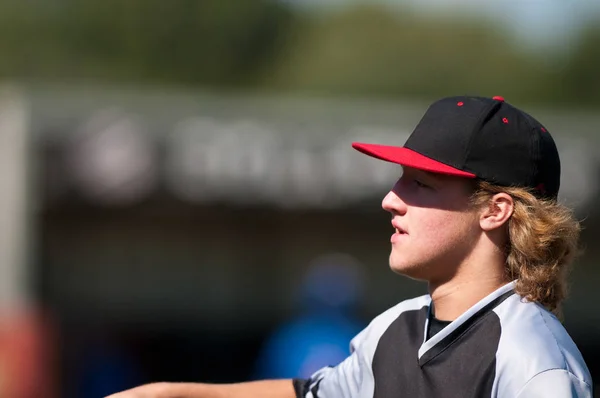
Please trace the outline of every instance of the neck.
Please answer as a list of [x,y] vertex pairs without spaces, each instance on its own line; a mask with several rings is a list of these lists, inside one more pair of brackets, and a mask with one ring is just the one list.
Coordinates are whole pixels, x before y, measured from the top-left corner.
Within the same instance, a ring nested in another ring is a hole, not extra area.
[[453,321],[481,300],[499,288],[510,282],[506,277],[504,271],[505,257],[496,251],[496,255],[486,255],[483,259],[478,256],[464,262],[450,279],[442,282],[429,281],[429,289],[435,309],[435,317],[440,320]]
[[430,286],[431,295],[435,310],[435,317],[440,320],[453,321],[481,300],[499,288],[509,282],[507,281],[490,280],[488,281],[469,281],[453,283],[449,283],[431,288]]

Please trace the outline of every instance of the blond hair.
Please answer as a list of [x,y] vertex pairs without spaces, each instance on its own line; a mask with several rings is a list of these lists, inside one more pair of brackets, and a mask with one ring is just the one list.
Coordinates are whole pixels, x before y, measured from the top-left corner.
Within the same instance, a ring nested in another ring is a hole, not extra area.
[[512,280],[517,280],[515,292],[528,301],[537,302],[557,315],[560,315],[560,304],[567,296],[567,275],[573,261],[580,252],[578,244],[581,227],[579,222],[574,216],[572,210],[552,199],[541,199],[535,196],[530,189],[497,186],[483,181],[478,181],[472,199],[474,206],[485,206],[494,194],[504,192],[510,195],[514,202],[514,211],[508,223],[508,241],[506,247],[506,276]]

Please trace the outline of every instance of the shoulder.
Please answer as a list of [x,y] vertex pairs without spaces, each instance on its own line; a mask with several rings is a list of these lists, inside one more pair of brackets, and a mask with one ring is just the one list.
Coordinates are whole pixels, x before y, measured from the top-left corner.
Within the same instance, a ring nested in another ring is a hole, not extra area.
[[353,350],[364,343],[368,343],[370,345],[376,344],[381,336],[396,319],[404,313],[412,311],[426,310],[429,306],[432,298],[428,295],[424,295],[415,298],[403,301],[388,309],[374,318],[365,329],[356,336],[352,341],[351,346]]
[[379,315],[372,321],[373,324],[380,323],[390,323],[403,313],[409,311],[416,311],[425,308],[429,307],[432,298],[428,295],[421,296],[403,301],[390,308]]
[[[372,374],[372,362],[375,351],[381,337],[394,321],[404,313],[426,309],[430,303],[431,298],[427,295],[401,302],[385,311],[373,319],[366,328],[361,331],[350,343],[351,355],[335,367],[324,368],[316,373],[308,380],[296,382],[296,387],[304,391],[319,391],[319,396],[329,397],[350,396],[358,396],[360,391],[372,391],[374,380]],[[297,396],[304,396],[300,392]]]
[[518,398],[539,397],[565,397],[592,398],[593,390],[592,385],[586,382],[567,370],[561,369],[550,369],[536,375],[527,382],[518,392],[515,396]]
[[498,316],[502,330],[496,357],[496,370],[499,383],[507,383],[505,387],[517,390],[539,375],[550,375],[560,371],[562,376],[570,376],[564,379],[575,379],[585,385],[591,385],[591,376],[582,356],[576,345],[562,324],[554,315],[538,304],[524,301],[516,293],[493,310]]
[[373,319],[368,328],[379,328],[383,327],[386,328],[403,313],[410,311],[416,311],[428,308],[431,302],[431,297],[428,295],[424,295],[415,298],[403,301],[385,311]]

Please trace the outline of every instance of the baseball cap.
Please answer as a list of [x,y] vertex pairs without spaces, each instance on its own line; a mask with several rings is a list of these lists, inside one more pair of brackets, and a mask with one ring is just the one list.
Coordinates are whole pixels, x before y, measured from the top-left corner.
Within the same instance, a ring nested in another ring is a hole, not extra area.
[[396,146],[353,142],[352,147],[359,151],[376,158],[425,171],[463,177],[481,179],[500,186],[532,188],[539,197],[556,198],[560,187],[560,161],[556,145],[547,129],[533,117],[509,104],[500,96],[489,98],[473,96],[456,96],[441,99],[432,103],[404,145]]

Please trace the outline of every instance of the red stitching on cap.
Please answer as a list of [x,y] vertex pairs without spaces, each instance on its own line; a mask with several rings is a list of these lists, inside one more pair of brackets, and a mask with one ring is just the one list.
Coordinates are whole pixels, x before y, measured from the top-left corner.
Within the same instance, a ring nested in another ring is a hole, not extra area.
[[546,192],[545,185],[542,183],[538,184],[535,188],[535,190],[541,192],[541,193],[545,193]]
[[503,102],[506,100],[503,97],[499,96],[495,96],[491,98],[494,100],[498,100],[497,101]]
[[548,131],[543,127],[541,127],[541,131],[545,133]]
[[508,124],[509,122],[509,121],[505,116],[502,120],[504,124]]
[[459,105],[459,107],[464,105],[465,104],[461,101],[462,102],[458,102],[457,105],[458,107]]

